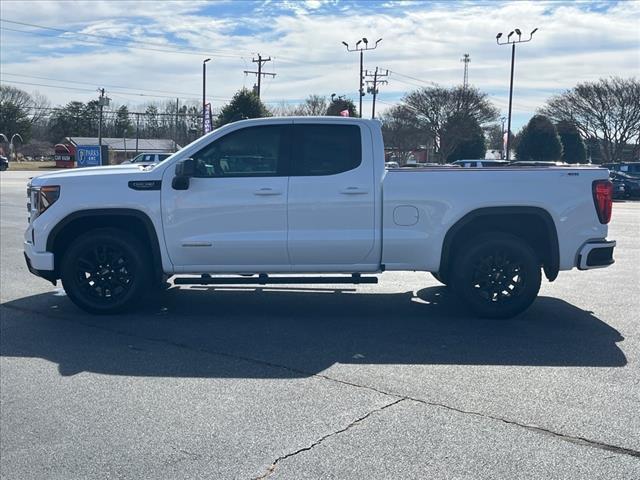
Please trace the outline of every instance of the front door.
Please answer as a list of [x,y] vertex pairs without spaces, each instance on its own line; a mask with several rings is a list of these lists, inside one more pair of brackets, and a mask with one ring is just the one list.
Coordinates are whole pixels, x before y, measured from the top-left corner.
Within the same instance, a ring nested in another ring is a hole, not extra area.
[[289,154],[288,124],[248,127],[233,131],[217,139],[191,156],[196,163],[196,176],[191,178],[188,190],[174,190],[170,178],[162,182],[162,215],[166,242],[170,258],[177,271],[219,272],[232,271],[250,272],[269,271],[286,271],[289,267],[287,248],[287,179],[286,172]]

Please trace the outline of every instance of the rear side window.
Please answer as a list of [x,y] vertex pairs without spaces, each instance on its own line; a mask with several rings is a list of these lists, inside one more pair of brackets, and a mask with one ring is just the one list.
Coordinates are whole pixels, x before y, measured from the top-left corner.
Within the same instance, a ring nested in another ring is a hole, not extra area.
[[293,138],[296,139],[292,157],[293,175],[298,176],[311,176],[332,175],[355,169],[361,164],[362,156],[360,128],[355,125],[343,125],[317,124],[315,125],[295,125]]

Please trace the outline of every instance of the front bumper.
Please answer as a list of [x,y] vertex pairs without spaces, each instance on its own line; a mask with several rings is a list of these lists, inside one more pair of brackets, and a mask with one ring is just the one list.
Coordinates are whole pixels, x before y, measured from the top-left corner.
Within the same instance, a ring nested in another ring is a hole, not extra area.
[[53,253],[47,252],[35,252],[34,249],[33,244],[25,241],[24,244],[24,255],[28,270],[33,274],[46,279],[54,283],[57,278],[55,271],[54,261],[54,257]]
[[613,264],[615,261],[613,257],[613,251],[616,245],[615,241],[604,241],[591,241],[584,244],[578,253],[577,262],[577,266],[579,270],[585,270],[597,268],[603,268]]

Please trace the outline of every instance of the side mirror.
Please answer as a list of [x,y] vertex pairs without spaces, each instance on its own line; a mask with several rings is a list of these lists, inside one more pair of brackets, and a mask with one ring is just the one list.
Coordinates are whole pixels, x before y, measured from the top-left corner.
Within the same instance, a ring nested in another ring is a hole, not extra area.
[[195,162],[193,158],[188,158],[177,162],[175,170],[175,175],[172,181],[172,188],[176,190],[188,190],[190,183],[190,177],[195,176]]
[[175,172],[176,177],[191,177],[195,175],[195,160],[191,158],[188,158],[177,162]]

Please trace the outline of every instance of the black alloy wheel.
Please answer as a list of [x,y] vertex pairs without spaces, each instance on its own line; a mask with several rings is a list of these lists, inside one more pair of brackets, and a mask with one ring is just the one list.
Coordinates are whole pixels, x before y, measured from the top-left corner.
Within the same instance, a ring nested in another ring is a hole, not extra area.
[[149,260],[138,240],[126,232],[115,229],[97,229],[78,237],[67,250],[61,263],[61,276],[63,285],[70,299],[83,310],[93,313],[105,314],[121,312],[134,306],[141,298],[144,291],[149,284]]
[[495,233],[482,235],[462,249],[454,267],[452,283],[454,288],[473,312],[482,317],[495,318],[508,318],[517,315],[530,306],[537,296],[541,282],[541,272],[540,263],[533,249],[523,240],[510,234]]

